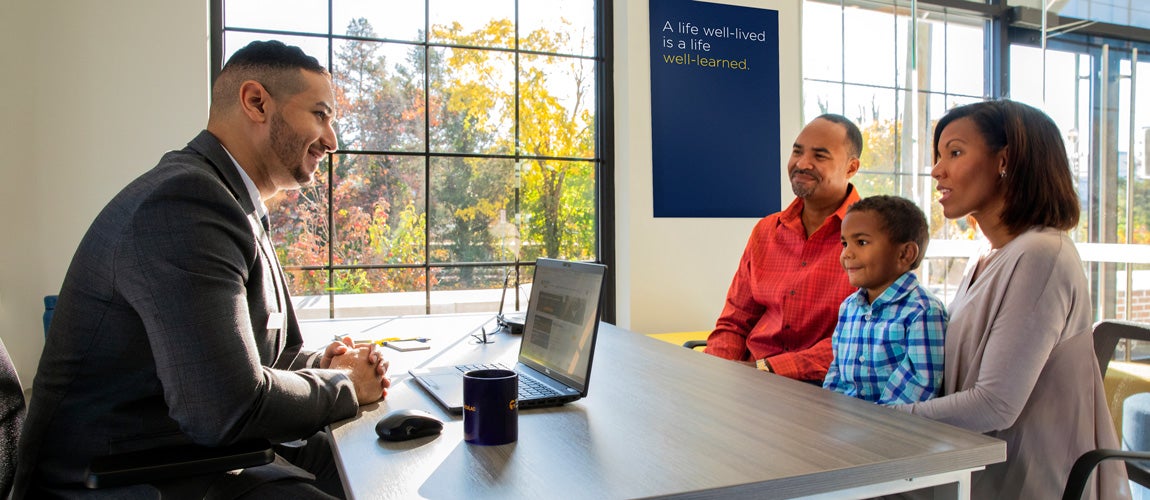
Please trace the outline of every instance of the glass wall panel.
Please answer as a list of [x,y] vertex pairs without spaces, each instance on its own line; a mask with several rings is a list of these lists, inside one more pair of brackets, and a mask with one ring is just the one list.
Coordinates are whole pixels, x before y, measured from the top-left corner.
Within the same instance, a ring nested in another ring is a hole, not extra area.
[[[1138,0],[1064,0],[1048,3],[1051,12],[1061,16],[1079,19],[1096,21],[1125,26],[1133,26],[1143,28],[1150,28],[1150,3]],[[1008,5],[1035,8],[1041,8],[1042,4],[1035,0],[1008,0]]]

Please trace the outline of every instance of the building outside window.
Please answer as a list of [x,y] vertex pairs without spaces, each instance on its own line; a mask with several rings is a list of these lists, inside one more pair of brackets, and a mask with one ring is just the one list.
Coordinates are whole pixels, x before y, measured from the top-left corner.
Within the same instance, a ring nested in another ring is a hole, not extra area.
[[213,3],[213,63],[216,71],[233,52],[254,40],[274,39],[298,46],[330,69],[336,93],[338,149],[322,164],[315,185],[282,194],[270,201],[274,240],[301,318],[495,311],[506,283],[507,311],[524,308],[534,260],[539,257],[599,261],[605,258],[603,234],[603,178],[610,179],[602,124],[612,118],[602,107],[604,80],[595,0],[439,0],[392,2],[352,0],[218,0]]

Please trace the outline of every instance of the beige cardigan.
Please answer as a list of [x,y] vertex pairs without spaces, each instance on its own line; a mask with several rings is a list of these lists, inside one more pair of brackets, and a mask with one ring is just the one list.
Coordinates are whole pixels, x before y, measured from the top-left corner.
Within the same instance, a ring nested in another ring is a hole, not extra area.
[[[1063,232],[1048,228],[1036,228],[1023,233],[997,251],[983,252],[986,265],[972,285],[971,279],[978,260],[970,261],[951,308],[945,348],[943,396],[925,402],[899,406],[902,410],[999,438],[1007,443],[1007,462],[992,465],[974,476],[971,498],[1036,499],[1059,498],[1074,460],[1083,453],[1094,448],[1118,448],[1118,442],[1108,410],[1092,341],[1091,299],[1080,256],[1071,240]],[[1102,465],[1100,478],[1083,498],[1126,498],[1130,496],[1122,463],[1110,460]]]

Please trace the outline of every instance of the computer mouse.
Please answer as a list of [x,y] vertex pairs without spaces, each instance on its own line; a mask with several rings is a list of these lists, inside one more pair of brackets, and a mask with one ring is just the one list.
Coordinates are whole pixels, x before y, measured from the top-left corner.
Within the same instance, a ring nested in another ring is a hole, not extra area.
[[426,411],[411,409],[398,409],[390,412],[380,419],[376,426],[376,431],[381,439],[389,441],[401,441],[438,434],[443,430],[443,422]]

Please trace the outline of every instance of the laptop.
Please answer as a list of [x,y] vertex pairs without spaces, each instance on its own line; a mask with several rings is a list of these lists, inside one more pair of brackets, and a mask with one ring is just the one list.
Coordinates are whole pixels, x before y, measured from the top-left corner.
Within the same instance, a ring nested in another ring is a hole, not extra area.
[[[518,359],[513,369],[519,374],[519,408],[557,406],[585,397],[587,393],[600,315],[603,279],[606,267],[600,264],[539,258],[536,263]],[[413,369],[408,372],[439,404],[452,413],[463,413],[463,375],[466,371],[502,366],[484,365],[456,365]]]

